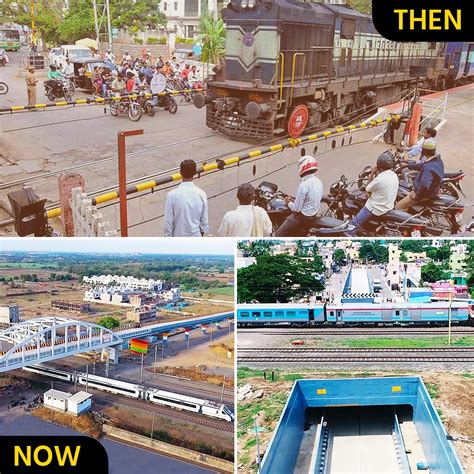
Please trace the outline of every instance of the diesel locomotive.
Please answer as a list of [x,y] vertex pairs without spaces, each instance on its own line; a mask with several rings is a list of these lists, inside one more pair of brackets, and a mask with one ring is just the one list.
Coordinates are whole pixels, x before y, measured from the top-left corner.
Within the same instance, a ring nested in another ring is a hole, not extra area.
[[362,302],[331,304],[323,303],[310,305],[306,304],[243,304],[237,306],[237,323],[239,327],[259,325],[288,325],[296,327],[339,326],[403,325],[426,326],[443,326],[448,324],[451,318],[451,324],[470,325],[474,323],[472,316],[472,307],[468,301],[463,302],[459,301],[454,302],[439,301],[431,303],[366,303]]
[[226,26],[226,54],[224,67],[217,67],[215,76],[207,82],[207,93],[194,95],[194,104],[199,108],[206,106],[206,122],[208,127],[233,137],[261,139],[288,133],[294,137],[300,136],[307,127],[325,128],[353,119],[370,111],[378,105],[397,101],[403,92],[413,88],[418,79],[421,86],[431,89],[441,89],[458,74],[460,55],[455,47],[452,52],[452,62],[447,61],[447,43],[398,43],[387,40],[376,32],[371,16],[359,12],[348,6],[293,0],[231,0],[222,13]]

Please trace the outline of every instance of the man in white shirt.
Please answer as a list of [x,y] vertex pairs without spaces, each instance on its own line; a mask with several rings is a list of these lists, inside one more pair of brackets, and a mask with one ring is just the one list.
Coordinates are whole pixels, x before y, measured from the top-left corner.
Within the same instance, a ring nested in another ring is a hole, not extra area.
[[306,236],[320,207],[321,200],[323,196],[323,184],[315,174],[318,169],[318,162],[312,155],[305,155],[299,159],[298,165],[301,181],[298,187],[296,198],[294,203],[291,198],[287,198],[287,203],[292,212],[277,230],[275,234],[278,237],[290,236],[295,237],[302,236]]
[[369,177],[369,182],[366,188],[366,192],[370,195],[365,205],[352,220],[352,224],[356,227],[353,232],[356,234],[370,219],[376,219],[385,214],[394,208],[399,186],[399,180],[397,174],[392,170],[393,166],[393,157],[388,153],[383,153],[378,157],[376,166]]
[[252,205],[255,195],[255,189],[251,184],[246,183],[239,186],[237,193],[237,197],[239,201],[239,206],[235,210],[227,212],[224,217],[218,232],[219,236],[226,237],[263,237],[270,236],[272,231],[272,223],[266,211],[261,207]]
[[184,160],[180,166],[180,171],[182,179],[182,183],[175,189],[167,194],[165,213],[164,237],[198,237],[202,236],[209,231],[208,218],[208,206],[206,193],[193,183],[193,179],[197,169],[195,161],[191,160]]
[[63,68],[62,73],[64,77],[68,78],[72,78],[74,75],[74,67],[72,63],[70,62],[69,58],[66,58],[66,62]]

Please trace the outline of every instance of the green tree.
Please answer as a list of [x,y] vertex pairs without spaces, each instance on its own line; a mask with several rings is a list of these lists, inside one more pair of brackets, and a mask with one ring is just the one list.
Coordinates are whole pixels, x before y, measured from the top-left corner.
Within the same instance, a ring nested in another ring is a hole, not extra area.
[[102,318],[96,323],[99,325],[109,329],[113,329],[120,326],[120,321],[117,319],[111,316],[106,316]]
[[449,273],[442,270],[442,268],[432,262],[431,262],[421,267],[421,277],[422,281],[430,283],[449,278]]
[[468,240],[467,243],[467,257],[465,261],[465,269],[467,277],[467,281],[469,285],[474,285],[474,240]]
[[424,251],[426,244],[428,243],[422,240],[415,240],[407,239],[405,240],[404,240],[399,244],[399,248],[404,251],[407,252],[419,253]]
[[240,303],[256,301],[263,303],[273,303],[278,302],[285,303],[293,299],[309,295],[324,289],[322,284],[315,276],[325,271],[322,260],[318,255],[312,262],[307,262],[299,258],[283,254],[273,256],[265,255],[258,256],[256,264],[238,270],[238,299]]
[[238,243],[238,247],[242,252],[245,257],[257,257],[263,255],[270,255],[272,247],[275,245],[274,241],[266,240],[256,240],[254,241],[241,241]]
[[400,256],[400,262],[405,263],[409,262],[408,261],[407,255],[403,252],[402,252]]
[[337,265],[342,266],[340,265],[345,265],[346,261],[346,255],[343,249],[337,249],[334,251],[333,258],[334,261]]
[[372,12],[372,0],[349,0],[349,5],[353,7],[355,9],[359,11],[364,13],[368,13],[368,14]]
[[199,33],[199,40],[202,46],[202,61],[209,62],[219,65],[225,53],[225,27],[222,18],[215,19],[213,14],[207,13],[201,17],[198,29]]
[[359,256],[362,260],[366,260],[371,262],[380,263],[384,263],[388,262],[388,249],[381,245],[379,241],[363,241],[363,242],[359,250]]

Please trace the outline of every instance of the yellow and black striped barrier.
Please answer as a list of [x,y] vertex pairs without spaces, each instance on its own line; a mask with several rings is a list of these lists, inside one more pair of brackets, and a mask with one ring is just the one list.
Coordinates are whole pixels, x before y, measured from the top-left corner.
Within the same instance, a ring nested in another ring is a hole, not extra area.
[[204,89],[185,89],[180,91],[176,90],[169,91],[165,91],[158,93],[149,93],[131,94],[118,96],[114,96],[107,98],[88,98],[65,101],[61,101],[46,103],[41,103],[30,106],[27,105],[23,106],[15,106],[0,108],[0,114],[12,113],[20,111],[28,111],[48,108],[53,107],[86,105],[101,105],[119,101],[136,100],[142,98],[162,97],[168,95],[181,95],[194,92],[202,92]]
[[[357,125],[342,126],[298,138],[290,138],[285,142],[250,151],[224,159],[202,165],[197,170],[198,175],[219,170],[223,170],[229,166],[238,164],[244,161],[271,153],[282,151],[288,148],[294,148],[306,143],[325,140],[332,136],[338,135],[344,133],[350,133],[382,125],[390,122],[394,120],[399,121],[402,117],[399,115],[393,115],[386,119],[381,119],[364,121]],[[159,186],[182,180],[180,173],[174,173],[155,180],[147,181],[127,187],[126,194],[129,195],[144,191],[153,189]],[[92,198],[92,205],[99,205],[114,200],[119,199],[119,192],[116,190]],[[53,218],[61,215],[61,208],[55,208],[47,211],[48,218]]]

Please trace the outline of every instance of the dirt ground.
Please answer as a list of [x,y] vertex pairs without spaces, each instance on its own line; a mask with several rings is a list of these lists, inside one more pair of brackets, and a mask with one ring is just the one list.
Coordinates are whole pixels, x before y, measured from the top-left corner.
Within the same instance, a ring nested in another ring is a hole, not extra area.
[[[239,387],[247,384],[251,385],[253,391],[260,389],[264,392],[261,398],[248,401],[238,401],[238,451],[239,455],[237,463],[239,472],[251,473],[256,472],[255,461],[256,457],[255,436],[252,430],[255,417],[259,418],[259,426],[264,426],[264,431],[259,434],[260,452],[262,456],[268,446],[293,383],[297,378],[317,378],[350,377],[401,375],[421,375],[416,373],[392,373],[384,372],[358,373],[300,371],[296,375],[290,371],[276,371],[276,382],[264,380],[261,373],[240,371],[238,382]],[[474,406],[474,373],[451,373],[428,371],[422,374],[423,381],[427,385],[435,405],[448,433],[455,438],[460,437],[470,438],[471,442],[465,441],[454,441],[454,447],[464,467],[466,474],[474,474]]]
[[[234,337],[233,333],[206,344],[202,344],[197,347],[181,352],[173,358],[173,367],[168,366],[166,360],[157,363],[157,371],[168,375],[172,375],[222,385],[223,379],[223,371],[226,375],[226,386],[233,386],[233,376],[229,377],[229,373],[233,373],[234,357],[228,358],[228,352],[234,353]],[[153,371],[153,366],[149,370]]]

